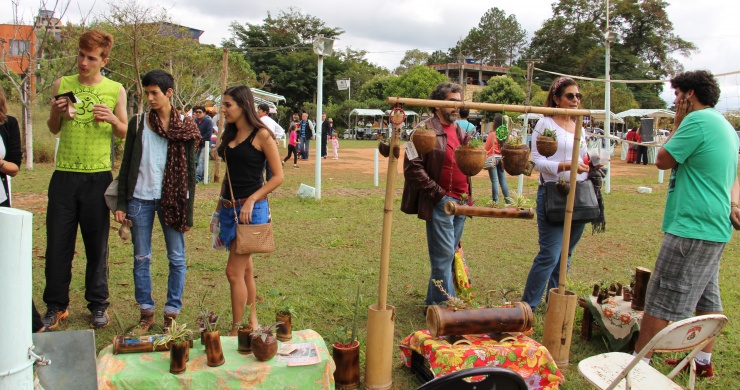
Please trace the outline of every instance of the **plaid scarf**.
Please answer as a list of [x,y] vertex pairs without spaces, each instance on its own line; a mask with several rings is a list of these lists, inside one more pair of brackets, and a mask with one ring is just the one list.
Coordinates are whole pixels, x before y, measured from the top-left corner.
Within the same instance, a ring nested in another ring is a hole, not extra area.
[[165,224],[181,232],[185,232],[187,228],[187,215],[188,197],[195,194],[188,194],[189,181],[186,148],[185,142],[192,140],[197,144],[202,140],[200,133],[192,118],[186,117],[184,121],[180,119],[179,113],[172,107],[168,130],[163,129],[162,121],[154,110],[150,110],[148,117],[150,129],[155,133],[168,140],[167,155],[162,186],[161,203]]

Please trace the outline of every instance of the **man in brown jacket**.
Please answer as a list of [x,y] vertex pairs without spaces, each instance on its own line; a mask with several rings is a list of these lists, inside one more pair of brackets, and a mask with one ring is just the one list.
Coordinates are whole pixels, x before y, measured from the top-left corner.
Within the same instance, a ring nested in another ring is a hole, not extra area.
[[[434,285],[433,280],[441,280],[443,288],[451,295],[455,295],[452,272],[452,266],[456,247],[462,236],[465,220],[465,216],[447,216],[444,210],[446,202],[450,201],[464,203],[471,198],[471,179],[461,172],[455,160],[454,150],[460,145],[468,142],[468,135],[454,122],[458,117],[458,108],[432,108],[433,117],[424,122],[425,127],[433,129],[436,135],[436,145],[432,151],[409,161],[408,156],[404,156],[404,172],[405,182],[403,192],[401,210],[408,214],[417,214],[419,218],[426,221],[427,241],[431,267],[431,273],[425,303],[430,305],[443,303],[448,298]],[[453,83],[442,82],[432,92],[429,99],[461,102],[462,86]]]

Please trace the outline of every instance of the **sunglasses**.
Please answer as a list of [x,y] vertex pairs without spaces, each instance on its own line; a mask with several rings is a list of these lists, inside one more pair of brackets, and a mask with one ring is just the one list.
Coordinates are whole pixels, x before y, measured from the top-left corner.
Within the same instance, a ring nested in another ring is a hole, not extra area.
[[564,93],[566,94],[561,95],[565,97],[569,100],[575,100],[576,98],[579,100],[583,99],[582,98],[582,94],[580,93]]

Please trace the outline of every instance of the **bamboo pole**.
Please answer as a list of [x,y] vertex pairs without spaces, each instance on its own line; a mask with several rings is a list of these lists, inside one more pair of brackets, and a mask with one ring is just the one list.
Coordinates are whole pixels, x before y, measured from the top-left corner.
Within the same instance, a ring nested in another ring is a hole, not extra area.
[[445,206],[445,211],[447,215],[451,215],[458,216],[462,215],[467,216],[472,216],[498,218],[534,219],[534,209],[529,208],[525,209],[509,208],[500,209],[488,207],[480,207],[461,205],[454,202],[447,202]]
[[[229,49],[224,47],[223,52],[222,68],[221,89],[221,94],[225,91],[227,86],[228,72],[228,57]],[[217,147],[221,145],[222,136],[224,128],[225,120],[222,107],[219,107],[219,118],[218,125],[219,133],[217,139]],[[220,158],[215,158],[214,178],[213,183],[220,183]],[[208,163],[210,157],[206,157],[206,163]]]
[[570,175],[570,189],[567,197],[562,246],[560,261],[560,272],[558,284],[558,294],[565,295],[566,275],[567,271],[569,247],[572,224],[573,209],[575,198],[576,186],[578,172],[577,171],[577,165],[580,161],[579,153],[580,149],[580,141],[582,133],[583,117],[580,116],[576,118],[576,125],[572,153]]
[[452,101],[419,99],[396,97],[388,97],[386,101],[389,104],[393,104],[402,103],[410,106],[421,107],[456,108],[464,108],[488,111],[502,111],[524,113],[534,113],[546,115],[586,116],[590,116],[590,111],[586,109],[568,109],[545,107],[500,104]]

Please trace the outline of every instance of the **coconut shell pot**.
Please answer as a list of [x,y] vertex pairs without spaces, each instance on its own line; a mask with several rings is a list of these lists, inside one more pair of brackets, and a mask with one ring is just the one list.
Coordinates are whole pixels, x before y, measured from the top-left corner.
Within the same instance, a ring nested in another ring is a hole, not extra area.
[[432,151],[436,143],[436,135],[434,131],[430,129],[425,130],[417,129],[412,133],[411,140],[415,148],[420,155],[428,153]]
[[276,355],[278,347],[278,342],[274,335],[270,334],[266,335],[263,340],[262,336],[256,334],[252,334],[252,351],[256,359],[260,361],[267,361],[271,359]]
[[537,150],[539,154],[545,157],[549,157],[555,154],[557,150],[558,146],[557,140],[551,137],[547,137],[539,135],[536,140]]
[[486,152],[484,148],[480,146],[472,147],[468,145],[460,145],[455,151],[455,156],[456,162],[461,172],[469,176],[475,176],[482,170],[486,159]]
[[360,358],[359,360],[360,344],[356,340],[347,346],[336,343],[333,346],[333,357],[336,367],[334,374],[334,378],[337,389],[355,389],[359,387],[360,381]]
[[210,332],[203,332],[203,341],[205,346],[207,362],[207,365],[211,367],[216,367],[224,364],[225,360],[221,346],[220,335],[218,331],[214,331]]
[[530,150],[528,146],[524,145],[504,145],[502,148],[502,160],[504,169],[509,175],[516,176],[524,173],[528,164],[530,155]]

